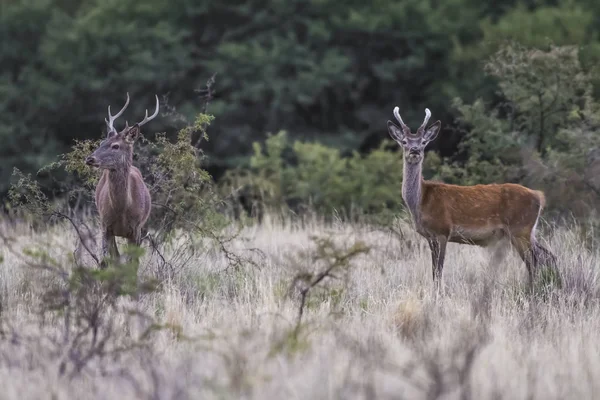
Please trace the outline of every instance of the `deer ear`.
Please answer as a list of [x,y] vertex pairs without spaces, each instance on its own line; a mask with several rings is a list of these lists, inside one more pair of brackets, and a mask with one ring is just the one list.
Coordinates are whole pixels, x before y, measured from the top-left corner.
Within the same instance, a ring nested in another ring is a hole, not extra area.
[[389,134],[392,138],[393,139],[398,142],[402,140],[404,138],[404,134],[400,128],[395,125],[392,121],[388,120],[387,122],[388,132]]
[[437,136],[440,130],[441,126],[441,122],[438,120],[428,128],[427,128],[423,137],[423,139],[429,141],[433,141]]
[[124,133],[124,138],[126,142],[133,143],[140,135],[140,129],[139,124],[135,124]]

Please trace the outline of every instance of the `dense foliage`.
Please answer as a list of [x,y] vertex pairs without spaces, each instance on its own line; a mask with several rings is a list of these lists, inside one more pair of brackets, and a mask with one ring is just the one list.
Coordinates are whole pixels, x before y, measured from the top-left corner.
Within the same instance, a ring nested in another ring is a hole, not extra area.
[[[0,143],[0,196],[7,194],[14,166],[29,175],[68,151],[76,140],[98,139],[102,133],[107,104],[120,104],[128,91],[133,99],[123,119],[139,120],[157,92],[161,100],[161,115],[144,134],[152,139],[155,132],[165,132],[161,140],[175,142],[177,133],[200,113],[201,97],[212,96],[209,112],[215,116],[208,141],[203,143],[206,169],[215,177],[250,176],[278,171],[281,180],[268,179],[279,190],[270,201],[285,200],[290,204],[311,202],[326,211],[356,208],[370,212],[398,208],[401,156],[387,154],[385,122],[396,104],[410,126],[422,121],[425,106],[444,124],[441,136],[430,146],[437,154],[428,154],[428,177],[458,183],[517,181],[548,190],[550,204],[564,211],[587,212],[599,203],[598,160],[597,102],[600,94],[600,5],[592,0],[535,0],[502,2],[410,0],[403,1],[263,0],[218,2],[183,0],[138,2],[131,0],[27,0],[4,4],[0,9]],[[264,142],[269,132],[287,131],[289,152],[275,153]],[[37,177],[48,188],[57,188],[53,178],[43,171]],[[216,82],[209,94],[204,88],[206,81],[216,74]]]

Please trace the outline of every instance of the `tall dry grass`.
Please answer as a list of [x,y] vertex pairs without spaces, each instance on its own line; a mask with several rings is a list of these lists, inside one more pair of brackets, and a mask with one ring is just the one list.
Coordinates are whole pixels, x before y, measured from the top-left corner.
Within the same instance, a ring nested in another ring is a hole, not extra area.
[[[2,335],[0,339],[0,378],[2,399],[78,398],[125,399],[134,398],[169,399],[205,398],[294,399],[589,399],[600,397],[600,287],[597,280],[600,251],[584,243],[578,228],[553,230],[544,238],[559,258],[563,286],[527,294],[525,267],[514,253],[491,263],[488,251],[469,246],[449,244],[444,274],[445,294],[437,299],[432,292],[430,256],[426,242],[400,222],[405,238],[367,226],[342,223],[326,224],[315,219],[303,224],[266,219],[263,225],[247,227],[231,245],[234,252],[253,258],[257,265],[229,269],[226,257],[216,246],[191,255],[181,243],[174,243],[164,256],[178,266],[157,292],[141,297],[137,306],[160,322],[181,326],[182,336],[165,330],[153,335],[150,346],[96,357],[78,373],[72,376],[60,374],[60,364],[69,356],[60,339],[62,319],[56,315],[42,318],[39,314],[40,296],[57,282],[53,274],[23,266],[22,258],[3,247],[0,267]],[[362,240],[371,250],[352,259],[347,274],[339,270],[309,292],[300,328],[296,330],[299,299],[290,288],[295,276],[326,265],[314,261],[315,245],[310,236],[331,237],[342,249]],[[38,234],[22,226],[4,228],[4,233],[15,236],[15,249],[43,242],[52,256],[61,261],[70,258],[76,238],[67,226]],[[109,315],[115,327],[113,349],[135,335],[136,328],[122,312]],[[143,258],[140,273],[154,275],[160,262],[156,255]],[[135,304],[135,300],[123,298],[122,304]]]

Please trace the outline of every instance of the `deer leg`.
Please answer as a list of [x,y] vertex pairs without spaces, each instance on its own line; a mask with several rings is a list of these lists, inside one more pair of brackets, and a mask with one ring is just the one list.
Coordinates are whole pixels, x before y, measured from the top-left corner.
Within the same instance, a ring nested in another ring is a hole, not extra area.
[[441,288],[442,272],[444,264],[445,254],[447,243],[447,238],[443,237],[429,237],[428,242],[430,247],[432,259],[432,270],[433,280],[435,288],[438,293]]
[[439,247],[439,251],[437,265],[438,283],[438,287],[443,286],[442,283],[442,272],[444,265],[447,242],[448,241],[446,237],[441,237],[438,239]]
[[526,236],[516,236],[511,238],[511,242],[513,246],[520,256],[524,262],[526,266],[528,274],[528,282],[530,290],[533,290],[533,286],[534,274],[536,265],[534,254],[534,249],[531,242],[530,238]]
[[100,266],[104,270],[107,266],[106,258],[109,256],[114,259],[118,259],[119,255],[118,248],[117,248],[115,236],[112,235],[105,230],[102,235],[102,252],[101,256],[102,260]]
[[536,241],[532,241],[532,249],[536,266],[542,265],[557,269],[557,259],[555,255],[549,250],[540,244]]
[[439,255],[439,245],[438,241],[434,238],[428,238],[428,243],[430,248],[431,254],[432,264],[432,268],[433,282],[435,283],[436,279],[437,259],[438,261]]
[[102,233],[101,244],[101,259],[100,268],[104,270],[107,266],[106,259],[109,253],[109,247],[110,237],[107,231],[105,229]]
[[142,242],[143,234],[142,229],[140,228],[138,228],[135,233],[135,234],[133,238],[133,242],[136,246],[140,247]]
[[[133,236],[128,238],[128,242],[129,246],[134,245],[140,248],[142,240],[142,232],[141,228],[134,231]],[[140,287],[140,279],[138,275],[139,261],[138,257],[136,259],[135,270],[137,286]],[[141,313],[140,311],[138,321],[138,327],[142,332],[145,325],[144,321],[141,317]],[[134,296],[135,301],[139,304],[140,294],[139,290],[136,290]],[[131,263],[133,260],[131,255],[128,255],[127,260],[128,263]]]
[[556,256],[549,250],[540,244],[534,239],[532,242],[532,257],[534,266],[538,271],[540,267],[549,269],[553,272],[553,276],[548,276],[553,280],[560,285],[562,280],[560,272],[558,268],[558,262]]
[[110,251],[111,257],[115,258],[113,259],[118,259],[120,256],[117,245],[115,236],[111,236],[110,245]]
[[[134,245],[138,247],[141,247],[142,241],[142,232],[141,228],[134,230],[134,232],[132,236],[128,238],[128,243],[130,246]],[[132,258],[129,254],[127,257],[127,262],[131,262]]]

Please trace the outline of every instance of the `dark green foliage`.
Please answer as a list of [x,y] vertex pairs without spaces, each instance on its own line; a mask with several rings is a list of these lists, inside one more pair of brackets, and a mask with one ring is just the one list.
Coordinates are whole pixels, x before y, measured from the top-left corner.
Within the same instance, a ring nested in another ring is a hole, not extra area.
[[[295,178],[299,185],[290,185],[288,172],[271,184],[269,195],[293,203],[310,199],[323,210],[348,209],[351,202],[372,213],[396,201],[385,186],[399,183],[389,175],[375,174],[373,163],[392,166],[378,147],[387,136],[384,124],[397,104],[409,126],[421,121],[426,106],[443,122],[442,134],[431,146],[442,158],[430,154],[428,177],[464,184],[510,180],[537,185],[543,168],[545,181],[553,174],[561,176],[558,183],[543,183],[549,189],[571,179],[570,174],[589,174],[590,168],[582,166],[584,149],[593,150],[597,144],[588,138],[573,147],[572,136],[593,137],[593,112],[585,110],[585,127],[573,121],[573,110],[598,102],[600,87],[600,6],[591,0],[552,0],[510,1],[494,4],[472,0],[426,1],[421,0],[360,2],[356,1],[251,0],[247,2],[95,0],[31,0],[5,3],[0,8],[0,143],[0,195],[6,196],[15,166],[27,177],[72,147],[76,140],[96,140],[102,133],[107,105],[120,103],[128,91],[133,101],[123,117],[130,122],[140,119],[156,92],[161,99],[161,115],[144,134],[160,147],[160,140],[176,141],[178,132],[199,114],[197,97],[212,97],[210,113],[215,115],[210,142],[204,143],[203,166],[219,179],[225,168],[257,167],[252,145],[264,142],[266,132],[284,131],[300,143],[286,151],[299,160],[281,157],[284,172],[291,161],[301,163]],[[73,177],[43,170],[34,178],[42,184],[49,199],[66,194],[61,187]],[[210,93],[196,90],[214,73],[217,81]],[[558,75],[563,93],[556,104],[551,90]],[[599,185],[586,179],[576,190],[592,193]],[[522,149],[529,140],[535,151],[525,163]],[[355,179],[360,168],[371,169],[369,179]],[[550,201],[566,209],[571,197]],[[581,203],[598,202],[594,197],[585,195]],[[539,49],[537,62],[526,60]],[[332,168],[332,177],[327,176],[321,167]],[[518,107],[518,113],[509,114],[509,107]],[[522,45],[532,53],[517,51]],[[165,132],[154,141],[154,132]],[[511,53],[522,59],[509,60]],[[577,209],[595,208],[578,204]],[[548,52],[550,42],[557,46]]]
[[329,214],[333,212],[348,216],[355,212],[379,213],[385,210],[393,210],[397,211],[401,210],[402,158],[401,153],[391,152],[389,142],[385,142],[377,149],[364,156],[355,152],[349,157],[343,157],[338,149],[317,143],[296,141],[291,144],[285,131],[267,138],[264,147],[257,143],[254,144],[254,153],[250,161],[251,169],[242,171],[232,171],[223,181],[223,187],[228,188],[246,187],[245,194],[269,210],[279,210],[287,206],[298,212],[309,206],[318,212]]
[[[327,215],[335,214],[347,218],[363,217],[367,214],[376,219],[382,216],[405,211],[401,194],[403,167],[403,157],[398,145],[390,140],[383,140],[379,147],[364,155],[354,152],[349,156],[343,156],[339,149],[314,142],[290,141],[286,132],[282,131],[275,135],[270,135],[263,146],[254,142],[254,153],[250,160],[250,169],[230,170],[221,181],[221,188],[227,193],[238,190],[260,210],[279,211],[290,209],[295,212],[314,211]],[[435,152],[428,152],[424,163],[424,175],[428,178],[437,177],[441,159]]]
[[545,190],[549,208],[583,218],[600,205],[600,188],[594,178],[600,166],[593,157],[595,149],[600,148],[600,105],[593,97],[592,74],[582,69],[577,48],[572,46],[546,46],[542,48],[529,48],[516,43],[509,43],[498,50],[485,65],[486,72],[497,80],[502,101],[487,105],[481,98],[468,105],[457,99],[454,104],[460,115],[459,121],[467,131],[460,146],[466,155],[466,162],[447,169],[446,182],[453,173],[456,181],[467,184],[501,182],[516,182],[525,184],[530,187]]
[[452,41],[471,29],[470,23],[476,23],[476,11],[472,8],[458,10],[464,1],[434,3],[415,0],[365,2],[353,1],[341,3],[331,0],[307,2],[296,1],[250,1],[238,6],[224,5],[215,6],[231,14],[223,29],[227,30],[214,53],[205,63],[209,70],[219,72],[219,97],[213,105],[218,124],[230,139],[215,145],[215,156],[229,158],[231,149],[244,149],[246,154],[257,137],[252,134],[257,129],[264,131],[287,130],[291,137],[314,138],[343,151],[356,149],[368,134],[385,135],[384,123],[395,103],[402,105],[407,119],[421,117],[425,103],[440,115],[444,113],[445,96],[454,86],[448,81],[452,68],[449,58]]
[[0,158],[2,162],[0,177],[0,192],[6,192],[12,167],[17,167],[28,173],[35,171],[71,145],[74,139],[97,138],[102,132],[107,105],[123,98],[126,91],[131,94],[132,103],[123,119],[141,119],[154,93],[163,93],[180,79],[190,64],[190,48],[186,44],[186,30],[175,24],[172,3],[164,0],[152,0],[152,4],[135,2],[79,0],[67,2],[55,0],[9,2],[1,6],[0,25],[2,72],[0,76]]
[[216,94],[210,112],[217,117],[213,139],[205,148],[213,166],[236,166],[248,159],[252,143],[261,140],[267,131],[287,130],[291,136],[314,135],[327,144],[344,150],[356,150],[370,134],[378,138],[385,135],[382,122],[395,104],[400,104],[407,119],[420,118],[425,105],[445,116],[448,95],[456,95],[462,83],[453,77],[457,71],[450,58],[456,43],[470,43],[477,38],[479,14],[489,13],[473,0],[454,0],[443,3],[419,0],[363,2],[254,0],[247,2],[178,1],[154,0],[140,2],[129,0],[44,0],[9,2],[0,7],[0,59],[3,67],[0,76],[0,193],[6,192],[13,166],[30,174],[70,147],[75,139],[97,138],[101,133],[107,105],[121,102],[127,90],[133,100],[123,119],[140,119],[156,92],[168,104],[167,113],[153,123],[152,131],[177,132],[182,124],[172,111],[191,120],[197,112],[195,88],[202,87],[207,78],[217,72]]
[[[207,139],[206,129],[214,117],[199,113],[194,124],[181,130],[175,142],[169,141],[164,134],[157,134],[154,140],[141,139],[134,146],[134,164],[140,169],[151,194],[153,206],[151,216],[146,228],[150,230],[154,239],[160,243],[169,238],[172,234],[184,232],[191,238],[195,236],[217,238],[219,229],[225,221],[223,215],[218,213],[217,209],[221,202],[214,190],[212,178],[203,167],[204,154],[192,143],[192,135]],[[55,201],[50,200],[44,193],[42,184],[30,176],[15,170],[15,174],[18,178],[9,191],[9,205],[12,210],[25,216],[32,215],[41,223],[52,217],[64,218],[80,211],[73,208],[73,203],[84,208],[95,208],[94,193],[101,171],[84,163],[85,158],[98,146],[99,141],[93,140],[77,141],[71,151],[60,156],[59,161],[49,164],[42,169],[48,176],[65,175],[69,178],[59,184],[64,197]]]

